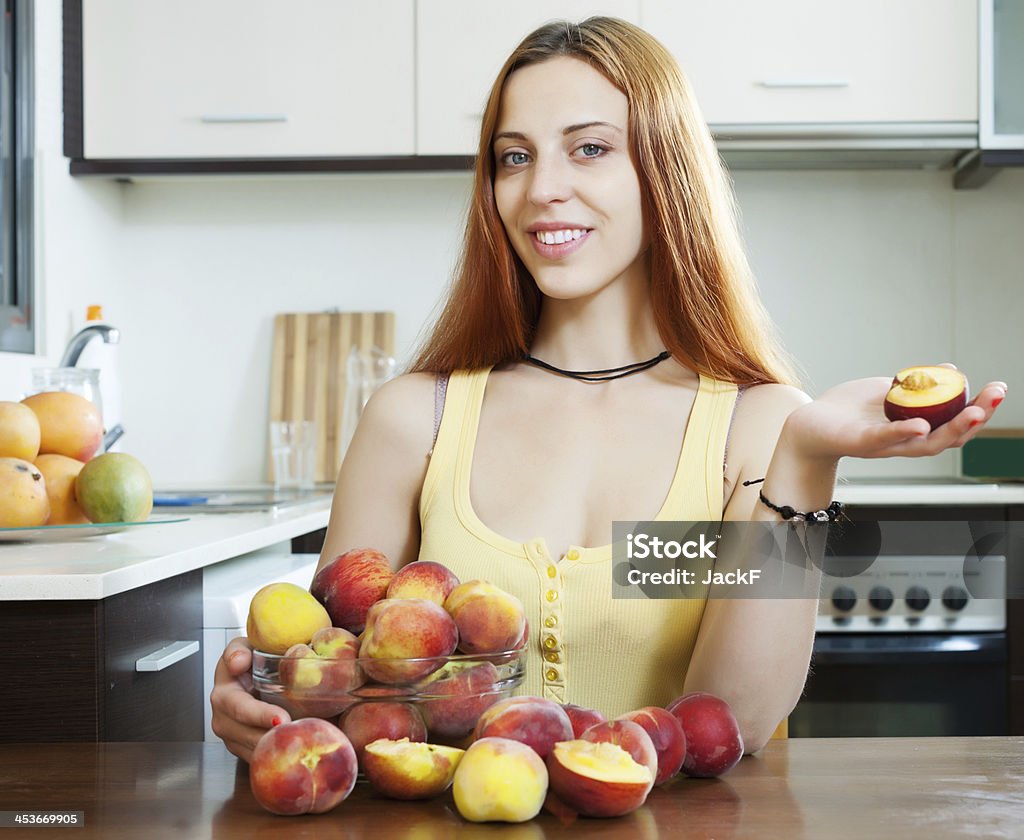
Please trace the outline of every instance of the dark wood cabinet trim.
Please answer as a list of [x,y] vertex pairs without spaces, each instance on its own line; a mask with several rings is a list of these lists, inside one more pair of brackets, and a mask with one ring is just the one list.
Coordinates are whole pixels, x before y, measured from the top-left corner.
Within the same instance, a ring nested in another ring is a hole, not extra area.
[[469,171],[473,168],[475,156],[412,156],[272,158],[114,159],[87,159],[75,156],[70,162],[70,175],[75,176],[96,176],[126,178],[134,176],[204,174],[264,174],[315,173]]
[[63,0],[63,105],[64,127],[63,143],[65,156],[71,158],[80,158],[84,156],[83,119],[83,61],[82,0]]

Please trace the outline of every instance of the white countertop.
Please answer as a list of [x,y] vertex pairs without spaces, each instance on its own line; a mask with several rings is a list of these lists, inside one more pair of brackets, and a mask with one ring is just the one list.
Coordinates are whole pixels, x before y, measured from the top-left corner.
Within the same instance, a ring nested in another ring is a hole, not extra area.
[[952,479],[947,483],[940,479],[916,480],[859,480],[841,481],[836,485],[835,498],[845,504],[878,506],[883,505],[955,505],[960,506],[1024,504],[1024,484],[997,484],[962,482]]
[[258,550],[325,527],[329,518],[330,496],[325,496],[309,502],[262,512],[196,514],[181,522],[166,522],[73,541],[10,543],[0,543],[0,600],[21,600],[100,599]]

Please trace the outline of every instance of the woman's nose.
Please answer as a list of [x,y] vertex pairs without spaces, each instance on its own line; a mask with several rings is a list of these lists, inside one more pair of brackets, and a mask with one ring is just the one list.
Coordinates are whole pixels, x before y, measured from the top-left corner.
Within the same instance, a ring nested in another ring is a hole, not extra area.
[[553,201],[561,201],[567,199],[571,194],[573,189],[570,168],[567,162],[555,157],[548,157],[544,159],[538,159],[532,168],[528,191],[528,199],[535,204],[547,204]]

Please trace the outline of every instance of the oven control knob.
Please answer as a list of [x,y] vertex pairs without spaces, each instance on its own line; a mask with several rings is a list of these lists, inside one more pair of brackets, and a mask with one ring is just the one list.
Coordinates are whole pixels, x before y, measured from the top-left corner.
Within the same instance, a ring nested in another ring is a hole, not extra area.
[[869,602],[872,607],[878,610],[883,611],[888,610],[894,602],[894,598],[892,590],[887,587],[881,586],[874,586],[869,593]]
[[931,600],[928,590],[920,586],[912,586],[907,591],[905,597],[905,601],[908,607],[913,610],[922,611],[927,608]]
[[955,586],[949,586],[944,591],[942,595],[942,603],[948,609],[958,611],[964,609],[968,602],[969,598],[968,594],[963,588]]
[[839,586],[833,591],[831,601],[835,609],[842,611],[849,611],[853,609],[857,600],[856,592],[852,588],[845,586]]

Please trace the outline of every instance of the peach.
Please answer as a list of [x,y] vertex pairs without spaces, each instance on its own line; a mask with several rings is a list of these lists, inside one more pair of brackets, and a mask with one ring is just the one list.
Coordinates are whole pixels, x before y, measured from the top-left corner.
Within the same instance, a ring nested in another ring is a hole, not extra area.
[[8,457],[28,461],[34,461],[38,455],[41,439],[41,430],[37,416],[29,407],[21,403],[0,400],[0,457]]
[[420,709],[431,735],[447,738],[459,738],[471,733],[481,714],[489,707],[499,700],[500,696],[495,686],[499,679],[499,672],[492,663],[449,662],[441,669],[435,672],[420,687],[421,694],[439,699],[426,699],[421,704]]
[[578,739],[558,742],[547,759],[551,790],[560,802],[584,816],[599,817],[612,817],[627,814],[642,806],[653,786],[654,774],[650,766],[636,762],[629,752],[619,745],[606,741],[596,742]]
[[356,660],[359,644],[357,637],[342,628],[326,627],[316,631],[308,644],[297,644],[290,647],[280,661],[278,669],[279,680],[284,687],[288,706],[302,716],[331,717],[339,714],[358,700],[348,694],[366,680]]
[[526,639],[527,625],[524,607],[518,598],[485,581],[473,580],[462,584],[453,589],[443,606],[451,615],[458,627],[459,639],[459,650],[470,654],[495,653],[512,649],[521,646]]
[[382,553],[371,548],[352,549],[337,557],[317,572],[309,590],[326,608],[331,617],[333,625],[358,634],[364,629],[366,614],[372,604],[385,597],[389,585],[394,575],[387,557]]
[[50,513],[50,504],[42,472],[34,465],[18,458],[4,457],[0,459],[0,527],[12,528],[23,527],[33,528],[45,525]]
[[658,767],[657,753],[652,740],[644,728],[633,721],[618,719],[599,723],[587,728],[578,740],[596,743],[611,743],[621,747],[639,764],[646,766],[650,770],[652,779],[656,778]]
[[538,814],[544,802],[548,786],[548,773],[544,763],[534,750],[521,742],[497,737],[486,737],[474,742],[466,751],[456,770],[453,785],[453,797],[459,813],[470,822],[500,821],[516,823],[530,820]]
[[682,767],[682,772],[691,777],[716,777],[722,775],[738,763],[743,755],[744,747],[738,724],[730,706],[722,699],[707,692],[692,692],[677,698],[666,709],[679,720],[686,739],[686,753]]
[[676,775],[681,768],[686,752],[686,738],[681,725],[676,717],[662,707],[648,706],[622,715],[617,719],[631,721],[641,726],[649,735],[657,755],[657,773],[655,779],[655,786],[661,785]]
[[358,770],[354,749],[346,736],[333,724],[313,717],[283,724],[268,731],[261,737],[253,752],[249,773],[253,795],[262,807],[275,814],[292,815],[327,812],[336,806],[350,794],[356,782]]
[[414,742],[425,742],[427,737],[427,731],[422,717],[416,707],[408,703],[388,701],[368,701],[358,703],[346,711],[339,720],[339,727],[349,738],[356,752],[358,760],[362,763],[365,746],[369,743],[380,739],[397,740],[406,738]]
[[536,751],[541,758],[545,758],[558,741],[570,740],[573,736],[572,725],[566,712],[558,703],[545,698],[529,696],[516,696],[499,701],[485,710],[480,717],[474,730],[474,740],[490,737],[506,738],[526,744]]
[[40,427],[40,454],[60,454],[85,462],[93,457],[100,445],[103,434],[102,418],[99,409],[87,399],[71,392],[55,391],[34,394],[21,401],[35,413]]
[[363,752],[362,767],[371,786],[378,792],[391,798],[403,800],[427,799],[440,795],[451,786],[458,765],[464,753],[462,749],[419,742],[411,742],[407,737],[399,740],[379,739],[367,744]]
[[43,475],[50,504],[50,514],[46,525],[84,524],[91,522],[78,503],[75,491],[75,479],[84,466],[83,462],[57,454],[44,454],[37,457],[35,463],[37,468]]
[[386,598],[411,598],[432,600],[441,607],[452,590],[459,585],[459,580],[451,570],[439,563],[431,561],[416,561],[400,569],[391,581],[387,589]]
[[884,400],[884,414],[891,421],[919,418],[926,419],[933,430],[952,419],[964,409],[968,400],[968,381],[962,373],[954,369],[941,366],[919,366],[901,370],[894,376],[891,387]]
[[269,584],[261,588],[252,599],[247,620],[247,635],[254,648],[267,653],[283,654],[295,644],[308,644],[317,630],[331,626],[330,618],[322,605],[308,592],[296,584],[282,582]]
[[425,599],[386,599],[372,604],[366,615],[366,626],[361,636],[360,658],[368,660],[363,665],[368,675],[379,682],[390,684],[415,682],[441,667],[445,663],[438,657],[446,657],[454,652],[458,639],[455,622],[440,605]]
[[572,725],[573,733],[573,738],[579,738],[583,731],[595,724],[606,721],[606,717],[599,711],[573,704],[562,704],[562,708],[566,711]]

